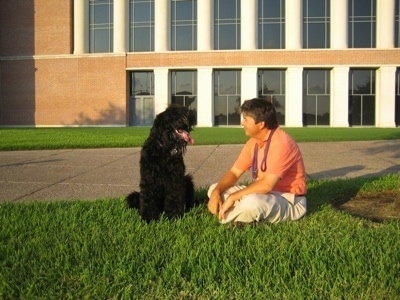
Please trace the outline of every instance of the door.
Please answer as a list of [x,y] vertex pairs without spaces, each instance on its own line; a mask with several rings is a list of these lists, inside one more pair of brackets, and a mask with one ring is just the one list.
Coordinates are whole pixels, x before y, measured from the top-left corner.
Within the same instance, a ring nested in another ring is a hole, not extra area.
[[154,96],[136,96],[130,96],[130,126],[152,126],[154,119]]

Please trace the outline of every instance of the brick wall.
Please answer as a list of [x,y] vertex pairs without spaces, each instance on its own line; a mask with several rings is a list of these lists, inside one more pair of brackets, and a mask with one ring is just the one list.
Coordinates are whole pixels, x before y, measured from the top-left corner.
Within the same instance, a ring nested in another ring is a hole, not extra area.
[[126,125],[126,98],[127,92],[126,83],[125,56],[114,57],[86,57],[75,58],[71,56],[71,58],[45,59],[29,59],[13,61],[1,61],[1,70],[7,70],[7,74],[1,73],[1,80],[2,86],[0,106],[0,125],[80,125]]
[[72,0],[0,0],[0,56],[24,56],[35,55],[58,54],[67,54],[72,53],[73,7]]

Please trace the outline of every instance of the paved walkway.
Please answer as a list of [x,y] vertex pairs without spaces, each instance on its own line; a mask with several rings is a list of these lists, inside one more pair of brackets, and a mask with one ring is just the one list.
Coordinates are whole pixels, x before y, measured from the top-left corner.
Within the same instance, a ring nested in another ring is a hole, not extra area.
[[[114,148],[110,149],[53,150],[35,151],[10,151],[0,152],[0,202],[9,201],[48,200],[91,199],[123,196],[135,189],[138,189],[139,179],[139,164],[140,148]],[[400,174],[400,140],[386,141],[303,143],[299,144],[303,154],[307,173],[312,179],[327,179],[366,176],[377,176],[390,173]],[[242,145],[211,145],[209,146],[189,146],[185,158],[187,172],[193,174],[196,187],[205,187],[218,180],[223,173],[230,167],[241,149]],[[251,181],[250,174],[246,174],[241,181]]]

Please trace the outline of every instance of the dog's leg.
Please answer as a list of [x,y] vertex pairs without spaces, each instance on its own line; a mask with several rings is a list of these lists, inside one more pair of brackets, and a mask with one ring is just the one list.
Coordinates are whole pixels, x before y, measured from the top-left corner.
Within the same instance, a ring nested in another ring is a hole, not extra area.
[[193,208],[195,201],[195,190],[192,176],[188,174],[186,175],[185,176],[186,189],[185,196],[185,210],[188,211],[192,208]]

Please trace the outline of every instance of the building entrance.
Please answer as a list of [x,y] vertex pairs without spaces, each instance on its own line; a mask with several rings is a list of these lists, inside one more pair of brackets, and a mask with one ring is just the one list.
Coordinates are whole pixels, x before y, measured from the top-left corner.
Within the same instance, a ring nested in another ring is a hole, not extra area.
[[152,126],[154,119],[154,96],[139,96],[135,95],[130,97],[130,116],[129,118],[130,122],[130,126]]

